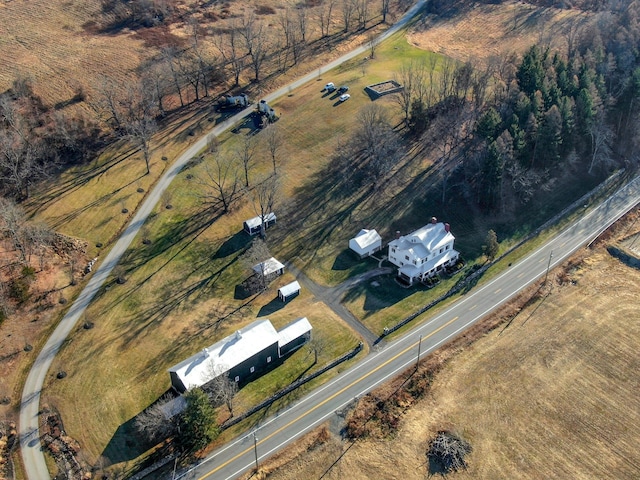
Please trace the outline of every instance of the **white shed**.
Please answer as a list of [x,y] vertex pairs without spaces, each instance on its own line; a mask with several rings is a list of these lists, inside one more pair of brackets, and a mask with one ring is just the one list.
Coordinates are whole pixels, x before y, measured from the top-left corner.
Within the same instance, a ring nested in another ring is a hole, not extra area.
[[375,229],[362,229],[355,237],[349,240],[349,248],[359,255],[361,259],[370,255],[381,249],[382,245],[382,241],[381,237]]
[[278,296],[284,303],[290,298],[295,296],[299,294],[300,290],[300,284],[296,281],[294,281],[286,285],[285,285],[278,290]]
[[281,275],[284,273],[284,265],[273,257],[272,257],[256,265],[252,268],[254,272],[265,277],[266,277],[272,274]]
[[[262,217],[263,216],[259,215],[255,217],[247,220],[243,222],[243,228],[245,232],[252,236],[256,234],[260,233],[262,224]],[[275,213],[271,212],[264,217],[265,230],[266,229],[276,223],[277,218]]]

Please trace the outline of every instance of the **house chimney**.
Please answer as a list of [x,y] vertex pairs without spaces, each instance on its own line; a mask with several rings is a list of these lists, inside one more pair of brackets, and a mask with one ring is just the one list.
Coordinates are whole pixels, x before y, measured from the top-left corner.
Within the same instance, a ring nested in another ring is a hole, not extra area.
[[450,224],[446,223],[444,224],[444,228],[446,232],[450,232]]
[[395,232],[395,239],[399,239],[401,235],[399,230]]
[[436,224],[437,223],[437,219],[435,216],[431,218],[431,222],[432,224]]

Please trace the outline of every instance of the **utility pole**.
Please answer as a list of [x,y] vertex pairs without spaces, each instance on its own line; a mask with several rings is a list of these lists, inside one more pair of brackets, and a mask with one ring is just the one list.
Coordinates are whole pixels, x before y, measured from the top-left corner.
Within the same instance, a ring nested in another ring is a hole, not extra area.
[[416,366],[416,370],[418,369],[420,357],[421,351],[421,347],[422,335],[420,335],[418,347],[418,352]]
[[543,285],[547,286],[547,281],[550,268],[550,264],[553,257],[553,251],[551,251],[549,256],[548,263],[546,271],[545,278]]
[[256,468],[256,472],[258,469],[259,465],[258,461],[257,442],[257,437],[255,431],[253,434],[254,444],[255,460]]

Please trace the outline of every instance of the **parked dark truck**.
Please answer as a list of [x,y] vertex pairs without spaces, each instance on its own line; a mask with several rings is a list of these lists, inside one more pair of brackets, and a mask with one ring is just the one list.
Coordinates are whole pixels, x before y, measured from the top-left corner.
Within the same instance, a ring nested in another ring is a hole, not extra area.
[[247,94],[243,93],[237,96],[224,96],[218,101],[217,106],[217,110],[238,109],[245,108],[250,105],[250,101]]

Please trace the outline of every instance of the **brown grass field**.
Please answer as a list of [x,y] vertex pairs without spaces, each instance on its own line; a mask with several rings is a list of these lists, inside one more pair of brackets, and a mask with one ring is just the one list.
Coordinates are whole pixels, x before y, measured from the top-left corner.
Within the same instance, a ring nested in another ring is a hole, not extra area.
[[[606,247],[640,231],[640,210],[636,210],[613,228],[616,232],[591,249],[582,249],[568,262],[554,271],[551,291],[520,310],[531,291],[483,323],[498,326],[466,347],[446,346],[430,357],[446,359],[444,366],[436,375],[428,394],[404,413],[399,428],[392,438],[343,441],[336,433],[340,425],[336,422],[308,435],[306,439],[263,465],[260,474],[246,477],[285,480],[301,478],[354,479],[386,478],[421,479],[428,477],[428,464],[425,453],[429,439],[440,429],[453,429],[467,439],[473,447],[467,470],[454,474],[451,478],[472,479],[591,479],[595,478],[636,479],[640,470],[640,456],[636,447],[640,441],[640,402],[638,398],[640,362],[637,352],[640,347],[640,303],[640,271],[610,256]],[[383,398],[398,385],[388,385],[378,392]]]

